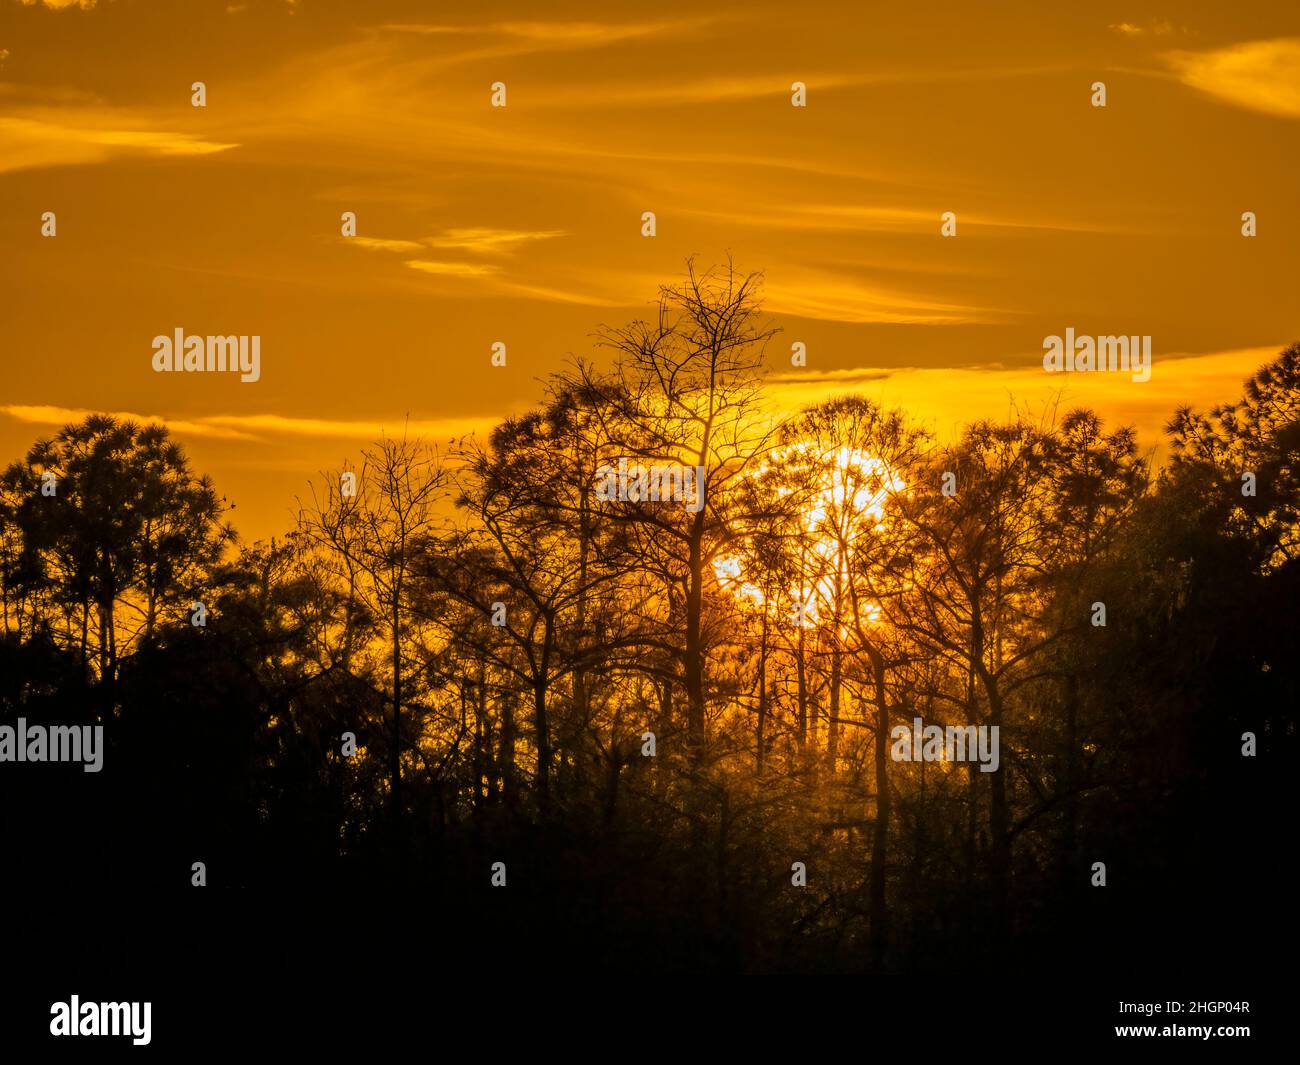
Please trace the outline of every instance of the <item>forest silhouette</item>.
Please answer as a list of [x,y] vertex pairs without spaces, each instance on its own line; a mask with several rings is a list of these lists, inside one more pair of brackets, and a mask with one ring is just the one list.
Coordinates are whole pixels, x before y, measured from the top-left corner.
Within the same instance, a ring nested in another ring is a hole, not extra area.
[[[335,893],[412,899],[498,944],[563,946],[568,960],[643,971],[884,971],[1031,966],[1066,949],[1085,960],[1122,941],[1169,958],[1231,955],[1244,929],[1213,915],[1266,913],[1285,888],[1241,875],[1283,842],[1276,819],[1292,802],[1282,779],[1295,747],[1300,510],[1300,344],[1290,346],[1213,411],[1170,411],[1165,460],[1156,467],[1133,431],[1083,409],[976,422],[940,442],[907,415],[849,393],[781,417],[765,401],[763,370],[774,328],[762,312],[759,276],[691,268],[645,319],[598,333],[595,353],[547,379],[544,401],[477,440],[383,439],[299,492],[297,523],[271,542],[241,543],[220,493],[166,429],[97,414],[37,442],[0,477],[0,724],[103,725],[104,771],[38,764],[0,765],[5,852],[28,890],[158,899],[191,890],[191,863],[204,862],[209,891],[246,891],[274,906]],[[892,759],[891,730],[917,720],[1000,730],[1000,767]],[[597,471],[618,461],[703,468],[707,502],[696,514],[675,501],[597,499]]]

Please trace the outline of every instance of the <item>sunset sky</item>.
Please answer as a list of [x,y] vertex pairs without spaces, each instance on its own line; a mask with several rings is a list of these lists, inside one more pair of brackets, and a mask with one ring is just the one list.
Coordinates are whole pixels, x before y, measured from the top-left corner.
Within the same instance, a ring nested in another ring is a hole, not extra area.
[[[592,351],[592,331],[645,313],[658,285],[678,279],[687,256],[765,272],[766,307],[782,330],[771,348],[773,402],[786,408],[850,388],[906,409],[942,435],[973,416],[1005,414],[1009,395],[1039,406],[1057,392],[1140,428],[1147,447],[1174,405],[1231,399],[1245,376],[1300,335],[1296,253],[1300,212],[1300,4],[964,4],[408,3],[0,0],[0,349],[8,366],[0,390],[0,463],[17,459],[33,440],[92,409],[162,419],[238,507],[231,517],[247,540],[284,531],[308,480],[404,422],[445,441],[539,401],[542,376]],[[1151,334],[1155,366],[1147,384],[1122,375],[1048,376],[1041,367],[1043,337],[1072,327],[1080,334]],[[261,378],[153,373],[151,339],[180,327],[188,333],[261,335]],[[807,344],[808,369],[789,367],[792,342]],[[358,237],[340,236],[341,212],[357,212]],[[1241,212],[1257,213],[1259,237],[1241,236]],[[490,366],[492,342],[508,345],[508,367]],[[940,237],[942,212],[957,213],[957,237]],[[791,107],[791,82],[807,83],[807,107]],[[641,212],[656,212],[657,236],[641,236]],[[207,107],[191,106],[192,82],[206,82]],[[44,211],[57,214],[57,238],[41,237]],[[1091,106],[1092,82],[1107,85],[1107,107]],[[507,84],[508,106],[489,106],[496,81]]]

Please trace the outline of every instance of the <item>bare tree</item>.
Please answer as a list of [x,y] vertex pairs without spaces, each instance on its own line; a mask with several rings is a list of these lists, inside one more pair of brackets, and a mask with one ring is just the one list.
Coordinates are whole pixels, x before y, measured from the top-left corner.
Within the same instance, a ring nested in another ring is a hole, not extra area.
[[698,751],[706,735],[705,661],[707,652],[704,612],[706,582],[713,580],[712,563],[754,518],[737,508],[729,488],[771,444],[774,425],[761,409],[759,395],[765,346],[776,330],[762,321],[757,296],[760,274],[739,275],[732,264],[700,274],[691,261],[683,284],[662,287],[655,319],[601,332],[600,343],[617,353],[612,373],[598,376],[590,367],[580,366],[578,385],[589,392],[602,419],[611,461],[623,456],[641,463],[699,468],[701,504],[693,514],[683,507],[645,501],[609,509],[617,521],[635,522],[647,530],[646,548],[669,559],[671,576],[681,587],[684,613],[679,657],[687,700],[688,736]]
[[404,641],[420,617],[412,609],[411,575],[418,557],[436,547],[448,524],[446,509],[448,475],[436,447],[405,435],[400,439],[386,439],[364,452],[353,492],[343,491],[343,475],[328,475],[322,493],[313,486],[311,504],[300,507],[299,528],[309,538],[335,554],[348,583],[343,655],[350,666],[356,602],[362,603],[382,629],[388,650],[391,716],[389,761],[390,799],[394,825],[401,821],[401,778],[403,745]]

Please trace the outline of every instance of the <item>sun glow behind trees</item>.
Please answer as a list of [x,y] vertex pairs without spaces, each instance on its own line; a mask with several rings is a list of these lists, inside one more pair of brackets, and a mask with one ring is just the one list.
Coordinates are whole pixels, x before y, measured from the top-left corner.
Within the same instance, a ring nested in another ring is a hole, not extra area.
[[[714,561],[714,572],[721,586],[738,598],[757,607],[787,604],[791,622],[811,628],[834,616],[833,602],[843,595],[842,578],[850,562],[847,557],[861,536],[884,529],[890,497],[905,490],[905,482],[885,461],[857,448],[822,449],[814,441],[804,441],[776,449],[767,462],[753,473],[754,480],[764,483],[776,499],[796,502],[797,544],[792,548],[802,553],[809,565],[800,567],[799,579],[765,593],[764,589],[749,578],[750,572],[742,554],[730,554]],[[879,606],[863,603],[862,619],[874,625],[881,619]]]

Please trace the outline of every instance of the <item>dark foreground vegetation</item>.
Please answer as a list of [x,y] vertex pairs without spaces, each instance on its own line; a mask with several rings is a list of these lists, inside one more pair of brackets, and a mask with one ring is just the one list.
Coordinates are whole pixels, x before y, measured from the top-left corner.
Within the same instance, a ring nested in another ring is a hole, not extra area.
[[[1169,961],[1232,957],[1278,931],[1290,886],[1267,872],[1290,854],[1300,596],[1300,346],[1291,346],[1218,410],[1172,414],[1164,466],[1152,470],[1134,434],[1085,410],[970,425],[954,443],[935,442],[900,413],[845,396],[778,422],[765,405],[761,372],[770,331],[756,305],[755,280],[719,271],[665,292],[661,316],[602,334],[612,356],[556,375],[538,409],[440,455],[420,439],[387,439],[307,492],[296,527],[271,543],[239,544],[215,486],[195,472],[166,429],[92,417],[37,443],[0,478],[0,722],[103,725],[105,768],[0,763],[6,900],[179,900],[204,862],[208,893],[234,892],[271,915],[346,896],[401,917],[414,952],[434,949],[443,934],[530,956],[541,968],[593,962],[626,969],[846,971],[1115,965],[1117,955]],[[914,720],[1000,728],[1000,767],[893,760],[890,731]],[[705,468],[707,505],[596,498],[597,471],[619,459]]]

